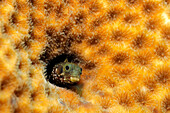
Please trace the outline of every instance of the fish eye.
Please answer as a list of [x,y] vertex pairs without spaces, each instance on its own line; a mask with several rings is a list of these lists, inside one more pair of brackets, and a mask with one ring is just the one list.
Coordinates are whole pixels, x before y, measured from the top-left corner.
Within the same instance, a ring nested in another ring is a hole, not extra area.
[[82,73],[82,68],[80,68],[80,76]]
[[66,68],[64,69],[69,70],[69,66],[68,65],[64,67]]
[[59,66],[55,67],[55,73],[60,74],[63,72],[62,67],[60,64]]

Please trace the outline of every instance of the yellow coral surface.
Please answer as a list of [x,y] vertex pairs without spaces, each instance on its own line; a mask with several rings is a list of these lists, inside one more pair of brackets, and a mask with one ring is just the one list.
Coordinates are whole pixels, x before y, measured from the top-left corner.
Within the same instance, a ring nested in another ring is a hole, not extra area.
[[[163,113],[170,112],[170,0],[0,0],[0,113],[86,113]],[[79,64],[83,69],[83,73],[80,81],[77,85],[81,85],[79,93],[75,91],[57,86],[50,83],[45,77],[46,71],[46,67],[51,60],[63,54],[71,54],[77,56],[80,60]]]

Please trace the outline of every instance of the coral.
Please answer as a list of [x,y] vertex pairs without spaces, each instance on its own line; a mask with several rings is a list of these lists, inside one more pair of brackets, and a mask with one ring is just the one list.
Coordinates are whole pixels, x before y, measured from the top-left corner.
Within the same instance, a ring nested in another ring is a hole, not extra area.
[[[170,4],[169,0],[0,0],[0,90],[0,112],[5,113],[20,113],[31,112],[40,113],[38,112],[49,113],[82,113],[86,112],[95,113],[141,113],[145,112],[152,113],[161,113],[170,112],[169,98],[170,90],[170,19],[169,8]],[[70,62],[78,64],[83,70],[80,80],[78,84],[66,87],[57,86],[49,81],[48,78],[54,64],[64,61],[67,57]]]

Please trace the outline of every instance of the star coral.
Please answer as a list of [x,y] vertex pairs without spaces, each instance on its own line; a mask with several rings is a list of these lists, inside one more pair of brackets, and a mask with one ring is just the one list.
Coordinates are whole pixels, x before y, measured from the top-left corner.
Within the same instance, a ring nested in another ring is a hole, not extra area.
[[[65,112],[70,113],[83,112],[98,113],[102,112],[111,113],[124,113],[129,112],[133,113],[148,112],[148,113],[157,112],[161,113],[170,112],[169,98],[170,88],[170,25],[169,17],[170,18],[169,8],[170,4],[169,0],[0,0],[0,90],[0,112],[5,113],[15,112],[28,113],[33,112],[37,113],[39,112],[60,113]],[[83,69],[80,82],[75,86],[76,90],[71,90],[57,86],[49,82],[45,75],[50,73],[50,64],[61,60],[65,60],[63,56],[71,58],[72,62],[78,63]]]

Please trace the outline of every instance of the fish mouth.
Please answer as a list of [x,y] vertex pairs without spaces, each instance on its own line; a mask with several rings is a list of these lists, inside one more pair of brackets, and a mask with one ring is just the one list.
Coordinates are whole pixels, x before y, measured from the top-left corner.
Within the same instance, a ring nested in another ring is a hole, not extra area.
[[79,82],[80,78],[79,77],[71,76],[70,79],[71,82]]
[[80,81],[80,77],[76,76],[71,76],[69,77],[64,77],[63,79],[65,83],[72,84],[76,83]]

